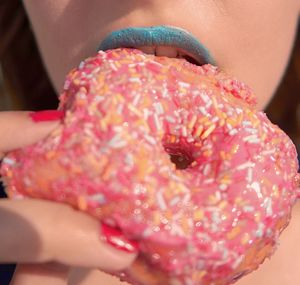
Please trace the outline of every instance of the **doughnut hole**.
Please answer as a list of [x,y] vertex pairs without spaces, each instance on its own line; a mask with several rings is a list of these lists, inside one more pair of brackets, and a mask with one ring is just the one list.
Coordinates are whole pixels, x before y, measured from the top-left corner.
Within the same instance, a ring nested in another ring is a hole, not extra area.
[[176,169],[180,170],[187,169],[194,161],[194,159],[190,153],[184,149],[183,149],[177,145],[172,145],[168,144],[170,145],[164,145],[165,151],[169,154],[170,158],[170,160],[176,167]]

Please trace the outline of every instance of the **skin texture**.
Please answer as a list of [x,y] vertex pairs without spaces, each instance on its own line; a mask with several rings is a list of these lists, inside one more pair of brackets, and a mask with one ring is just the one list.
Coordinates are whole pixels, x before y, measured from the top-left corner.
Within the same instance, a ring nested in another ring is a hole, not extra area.
[[[219,66],[224,70],[250,85],[258,96],[259,109],[263,109],[276,89],[285,70],[294,39],[299,12],[300,0],[256,0],[248,1],[232,0],[212,1],[189,0],[175,1],[167,0],[163,1],[153,0],[90,0],[87,5],[86,1],[64,0],[57,1],[49,0],[38,1],[32,0],[25,0],[25,4],[31,20],[49,76],[58,92],[62,89],[65,74],[87,56],[93,55],[102,39],[109,33],[114,30],[131,26],[144,26],[169,25],[181,27],[193,33],[210,51]],[[283,284],[292,285],[300,282],[296,264],[297,257],[300,253],[299,243],[296,238],[300,234],[295,221],[284,234],[281,248],[274,258],[259,271],[252,274],[236,284],[242,285],[259,284],[269,284],[276,285]],[[121,284],[105,281],[105,276],[97,271],[71,271],[71,281],[67,283],[69,267],[59,266],[54,264],[34,266],[30,265],[20,265],[12,285],[27,284],[78,285],[109,284],[114,285]],[[294,210],[296,214],[293,220],[299,220],[299,205]],[[38,206],[34,216],[39,216]],[[88,278],[94,278],[94,283]],[[37,261],[32,258],[31,262]]]

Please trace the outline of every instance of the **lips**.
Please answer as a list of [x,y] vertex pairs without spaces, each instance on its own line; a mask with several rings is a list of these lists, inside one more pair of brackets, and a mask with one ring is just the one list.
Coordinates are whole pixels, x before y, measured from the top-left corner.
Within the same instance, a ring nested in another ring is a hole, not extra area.
[[194,64],[199,65],[207,64],[207,63],[215,65],[215,61],[206,47],[196,38],[188,32],[180,28],[167,26],[158,26],[154,27],[134,27],[117,30],[109,34],[101,43],[98,50],[106,50],[120,48],[136,48],[148,54],[153,54],[157,56],[165,56],[173,58],[184,58],[188,61]]

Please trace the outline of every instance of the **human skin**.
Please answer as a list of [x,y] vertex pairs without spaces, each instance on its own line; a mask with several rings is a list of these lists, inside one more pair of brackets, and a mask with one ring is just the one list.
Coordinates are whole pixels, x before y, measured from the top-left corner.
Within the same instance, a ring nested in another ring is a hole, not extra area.
[[[91,0],[87,1],[63,0],[58,1],[48,0],[39,1],[28,0],[24,2],[32,23],[44,62],[50,78],[58,93],[62,88],[66,73],[83,59],[94,54],[99,44],[106,35],[114,30],[131,26],[150,26],[165,25],[176,26],[187,30],[200,40],[210,51],[218,66],[226,72],[233,75],[251,86],[257,95],[259,109],[263,109],[271,98],[278,85],[286,67],[293,43],[299,14],[300,0],[254,0],[250,1],[230,0],[215,1],[185,0],[176,1],[172,0]],[[300,283],[294,263],[296,257],[292,255],[286,257],[285,252],[300,253],[300,249],[294,237],[300,234],[295,225],[285,237],[286,241],[281,249],[281,253],[277,255],[278,262],[268,270],[260,270],[260,275],[256,273],[241,281],[241,285],[254,284],[254,279],[257,284],[266,284],[265,280],[271,280],[271,285],[284,284],[290,285]],[[20,269],[20,279],[20,285],[31,273],[32,267]],[[288,283],[279,278],[285,270],[291,278]],[[74,285],[90,284],[86,279],[79,284],[75,277]],[[101,276],[94,272],[98,283]],[[294,212],[300,213],[296,206]],[[279,264],[283,259],[285,264]],[[28,284],[33,284],[29,279]],[[298,213],[296,217],[300,218]]]

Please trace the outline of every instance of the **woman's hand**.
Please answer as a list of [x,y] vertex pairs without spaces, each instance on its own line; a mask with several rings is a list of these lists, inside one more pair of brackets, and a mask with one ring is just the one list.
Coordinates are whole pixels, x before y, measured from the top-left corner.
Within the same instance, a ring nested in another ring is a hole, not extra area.
[[[100,240],[101,229],[99,222],[95,219],[66,205],[57,203],[28,198],[23,200],[0,199],[0,263],[19,263],[28,265],[19,266],[13,284],[31,285],[40,284],[49,284],[53,285],[66,284],[69,268],[73,266],[96,268],[106,271],[114,271],[123,269],[129,266],[135,257],[134,253],[122,252],[105,243]],[[45,111],[36,113],[22,112],[0,112],[0,153],[4,154],[10,151],[33,143],[43,138],[58,126],[63,114],[59,111]]]

